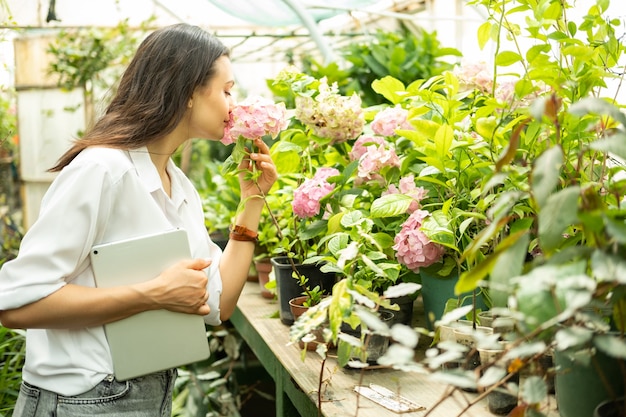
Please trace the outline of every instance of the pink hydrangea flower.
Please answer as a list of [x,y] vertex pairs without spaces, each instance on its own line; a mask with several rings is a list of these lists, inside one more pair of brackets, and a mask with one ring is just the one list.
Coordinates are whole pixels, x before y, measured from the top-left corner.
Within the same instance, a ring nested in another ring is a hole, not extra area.
[[320,200],[333,191],[335,186],[327,181],[327,178],[341,174],[337,169],[324,167],[319,169],[313,177],[304,181],[294,192],[294,197],[292,203],[292,208],[295,215],[301,218],[307,218],[317,216],[320,212]]
[[503,102],[512,103],[515,95],[515,88],[516,80],[508,80],[501,83],[497,86],[494,94],[496,99]]
[[333,143],[340,143],[357,137],[362,133],[365,122],[361,106],[361,100],[357,94],[348,97],[340,95],[337,91],[336,85],[329,86],[325,77],[320,80],[319,92],[315,98],[300,96],[296,97],[295,117],[313,130],[317,136],[331,139]]
[[362,155],[367,152],[367,147],[371,145],[385,145],[386,143],[384,138],[380,136],[376,136],[362,135],[354,143],[349,155],[351,161],[359,160]]
[[385,167],[400,167],[400,160],[394,149],[385,147],[384,145],[371,145],[366,148],[365,152],[359,159],[359,163],[357,173],[356,183],[359,184],[374,180],[381,182],[384,182],[384,178],[378,173]]
[[413,126],[409,123],[407,119],[409,111],[399,106],[387,108],[377,113],[370,125],[374,133],[384,136],[390,136],[394,135],[396,129],[413,130]]
[[465,62],[461,66],[456,68],[454,72],[458,79],[461,85],[469,89],[473,89],[476,88],[485,93],[490,93],[493,86],[493,77],[486,63],[482,62],[469,63]]
[[420,267],[427,267],[441,260],[445,251],[444,247],[431,241],[420,229],[424,219],[430,214],[424,210],[415,210],[404,223],[399,233],[395,236],[394,240],[395,244],[393,248],[396,252],[396,257],[400,263],[405,265],[414,272],[419,272]]
[[230,122],[225,131],[221,142],[227,145],[235,142],[241,136],[247,139],[253,140],[270,134],[274,138],[283,130],[288,126],[288,120],[284,103],[275,103],[271,100],[260,96],[252,96],[237,104],[234,108],[230,115]]
[[407,211],[409,214],[412,213],[420,208],[420,203],[427,195],[428,191],[421,187],[416,187],[414,179],[414,176],[411,174],[400,179],[399,184],[399,188],[394,185],[396,184],[390,184],[387,191],[383,192],[382,195],[393,194],[403,194],[412,197],[414,200],[410,205]]

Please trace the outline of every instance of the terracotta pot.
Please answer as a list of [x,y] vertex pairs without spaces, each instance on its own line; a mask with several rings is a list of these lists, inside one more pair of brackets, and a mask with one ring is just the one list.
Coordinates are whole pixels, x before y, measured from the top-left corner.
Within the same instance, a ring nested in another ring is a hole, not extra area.
[[306,300],[307,300],[307,296],[300,296],[289,300],[289,304],[291,312],[295,321],[310,308],[303,305]]
[[272,270],[272,265],[269,259],[261,259],[254,262],[258,277],[258,280],[261,292],[261,297],[269,299],[274,299],[275,295],[269,290],[264,286],[269,282],[270,278],[270,274]]
[[[303,305],[306,300],[307,300],[307,296],[300,296],[289,300],[289,305],[291,313],[295,321],[310,308]],[[313,342],[305,343],[299,340],[299,346],[301,349],[305,348],[312,351],[316,350],[318,344],[322,344],[325,343],[322,333],[322,328],[316,329],[312,332],[316,338]]]

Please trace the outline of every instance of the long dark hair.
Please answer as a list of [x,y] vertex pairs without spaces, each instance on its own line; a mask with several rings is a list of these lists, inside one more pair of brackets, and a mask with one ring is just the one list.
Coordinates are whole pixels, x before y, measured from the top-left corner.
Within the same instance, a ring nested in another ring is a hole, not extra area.
[[57,172],[67,165],[84,149],[90,146],[98,145],[123,149],[137,149],[173,131],[184,115],[188,102],[196,88],[206,85],[215,73],[215,63],[218,58],[229,55],[228,49],[216,38],[197,26],[186,24],[176,24],[152,32],[140,45],[134,57],[122,76],[116,93],[104,114],[83,137],[75,141],[71,147],[49,171]]

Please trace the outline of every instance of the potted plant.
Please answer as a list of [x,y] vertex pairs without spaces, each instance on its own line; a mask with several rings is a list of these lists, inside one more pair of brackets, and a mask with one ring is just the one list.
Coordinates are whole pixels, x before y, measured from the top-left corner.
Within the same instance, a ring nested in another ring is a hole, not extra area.
[[[303,180],[293,192],[293,207],[296,217],[313,220],[302,236],[316,237],[317,253],[308,256],[309,262],[324,263],[322,269],[344,278],[334,286],[331,301],[315,309],[315,314],[324,315],[330,319],[330,338],[334,344],[339,338],[341,325],[347,325],[355,330],[361,323],[355,298],[356,293],[371,301],[371,305],[397,311],[383,293],[398,282],[416,281],[416,275],[398,260],[393,249],[394,238],[413,200],[418,205],[421,191],[413,185],[414,196],[405,196],[404,212],[373,219],[371,208],[374,201],[385,193],[397,192],[400,160],[395,151],[395,144],[380,136],[361,134],[350,117],[357,118],[359,113],[352,102],[340,97],[333,86],[329,86],[323,79],[316,82],[299,73],[287,72],[277,78],[288,87],[294,84],[316,86],[316,91],[312,93],[305,91],[296,101],[295,115],[304,126],[293,129],[276,144],[276,151],[292,152],[295,144],[315,145],[307,150],[313,174]],[[386,135],[395,137],[394,130],[401,126],[410,128],[404,110],[389,108],[386,123],[395,124]],[[371,121],[377,130],[389,130],[380,119]],[[406,297],[410,300],[406,322],[410,322],[413,298]],[[334,309],[338,307],[338,303],[342,304],[336,315],[329,316],[327,308]],[[336,114],[324,114],[323,109],[337,113],[344,113],[339,119]],[[306,336],[306,332],[295,331],[293,337]],[[412,291],[398,296],[416,293],[417,286],[412,286]],[[325,129],[315,129],[318,123]],[[303,329],[310,328],[304,322]]]
[[[490,34],[504,32],[516,39],[520,36],[515,25],[501,25],[502,18],[512,22],[516,13],[535,12],[527,23],[537,29],[528,32],[535,45],[528,51],[502,51],[496,56],[494,69],[518,63],[522,70],[512,81],[508,105],[503,109],[493,97],[483,101],[486,111],[477,111],[474,126],[485,128],[493,140],[505,142],[486,181],[492,191],[498,220],[485,226],[463,252],[464,259],[477,253],[487,241],[494,241],[492,249],[461,275],[456,287],[456,293],[471,291],[478,285],[488,285],[494,304],[508,308],[515,322],[514,330],[505,336],[505,346],[499,358],[481,366],[481,372],[444,371],[437,368],[451,351],[440,346],[438,358],[428,364],[438,379],[460,386],[469,385],[489,390],[505,386],[515,374],[525,376],[516,413],[532,409],[534,413],[544,412],[554,374],[557,403],[561,416],[590,415],[601,400],[621,398],[624,392],[626,345],[624,338],[625,284],[620,272],[623,267],[624,193],[624,162],[626,155],[622,148],[626,118],[613,98],[603,98],[605,83],[624,50],[615,35],[616,22],[603,17],[607,4],[602,2],[592,5],[580,23],[566,17],[569,4],[555,4],[548,17],[529,4],[510,9],[479,1],[494,16],[480,28],[479,39],[484,45]],[[577,375],[585,376],[585,392],[577,394],[569,391],[576,383],[568,384]],[[542,361],[553,354],[555,363],[547,366]],[[542,41],[548,38],[558,39],[552,47]],[[488,344],[494,341],[485,337],[481,342]]]
[[[560,182],[566,165],[561,147],[550,148],[540,155],[533,168],[530,191],[537,206],[537,244],[542,254],[511,282],[509,295],[517,321],[517,328],[526,341],[520,345],[544,346],[545,350],[553,349],[556,368],[555,389],[561,415],[568,417],[583,412],[590,415],[602,400],[622,398],[625,391],[626,331],[626,285],[619,271],[625,267],[623,229],[626,216],[622,201],[626,168],[621,161],[626,155],[620,148],[620,144],[626,137],[624,130],[626,118],[617,108],[603,100],[587,98],[570,105],[567,116],[577,119],[582,127],[607,122],[613,126],[613,130],[595,134],[597,139],[580,147],[577,180],[564,184]],[[583,393],[579,391],[575,376],[582,377],[587,388]],[[581,172],[596,166],[590,178],[584,178]],[[621,160],[612,164],[610,154]],[[501,256],[507,256],[508,250],[504,250]],[[555,212],[558,208],[558,217],[555,221]]]
[[[262,257],[270,257],[275,274],[281,321],[286,324],[294,323],[289,304],[291,299],[304,294],[311,295],[316,293],[315,288],[319,287],[320,291],[328,293],[334,282],[334,274],[321,273],[318,268],[310,259],[310,255],[316,252],[317,246],[315,238],[323,232],[323,227],[308,216],[299,215],[293,205],[294,190],[304,177],[300,172],[304,168],[298,164],[302,155],[306,156],[305,160],[311,160],[309,143],[304,144],[297,135],[303,132],[297,129],[285,130],[289,122],[283,104],[259,97],[250,97],[237,105],[232,113],[233,121],[224,140],[225,144],[235,142],[233,153],[224,164],[223,171],[232,174],[237,172],[236,168],[249,150],[246,149],[247,140],[266,135],[275,137],[280,133],[282,138],[272,146],[272,156],[281,175],[275,186],[275,195],[263,197],[266,207],[266,218],[270,220],[273,231],[268,230],[268,221],[261,226],[259,243]],[[283,150],[284,144],[290,144],[287,151]],[[317,300],[310,298],[310,303]]]

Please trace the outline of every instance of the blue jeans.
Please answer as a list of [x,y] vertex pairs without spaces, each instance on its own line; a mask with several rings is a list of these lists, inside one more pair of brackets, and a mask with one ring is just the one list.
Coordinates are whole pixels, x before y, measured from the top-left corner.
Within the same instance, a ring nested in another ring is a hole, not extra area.
[[172,395],[174,384],[177,374],[176,368],[125,381],[117,381],[112,375],[107,377],[91,390],[75,396],[68,397],[22,382],[13,417],[78,417],[93,416],[138,417],[171,417]]

